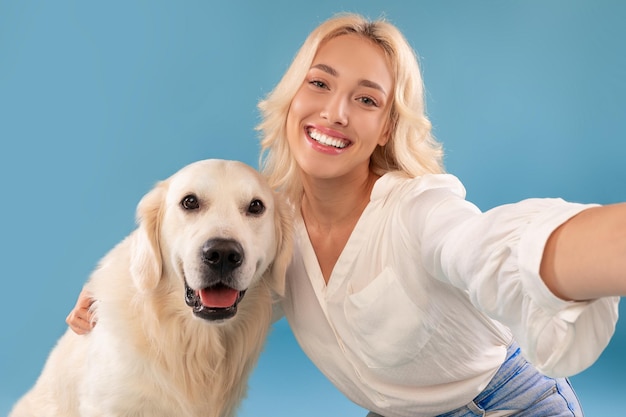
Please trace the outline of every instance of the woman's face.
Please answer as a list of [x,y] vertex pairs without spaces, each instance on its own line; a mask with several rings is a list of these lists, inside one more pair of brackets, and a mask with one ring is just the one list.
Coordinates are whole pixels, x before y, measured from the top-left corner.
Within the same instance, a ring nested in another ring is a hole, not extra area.
[[386,130],[393,98],[393,78],[382,49],[370,41],[357,35],[341,35],[326,42],[321,45],[303,82],[293,99],[287,117],[286,132],[291,151],[304,174],[317,179],[332,179],[354,174],[359,175],[368,173],[370,157],[377,146],[386,144],[388,136]]

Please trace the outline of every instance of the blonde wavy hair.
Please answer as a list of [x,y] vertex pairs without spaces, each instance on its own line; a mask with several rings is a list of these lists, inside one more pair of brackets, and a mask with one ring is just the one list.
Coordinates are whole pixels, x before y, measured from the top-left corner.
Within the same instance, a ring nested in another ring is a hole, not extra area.
[[346,34],[357,34],[379,45],[385,53],[394,78],[394,101],[390,111],[391,135],[386,145],[377,147],[371,156],[370,169],[379,176],[391,171],[400,171],[410,178],[426,174],[444,172],[442,147],[431,134],[432,126],[425,113],[424,87],[416,54],[398,28],[382,19],[371,21],[357,14],[342,14],[325,21],[310,33],[281,80],[265,99],[258,104],[262,119],[256,130],[261,131],[261,144],[260,167],[272,187],[285,193],[292,203],[299,204],[302,194],[302,187],[296,162],[291,154],[286,137],[286,121],[291,102],[304,80],[319,47],[328,40]]

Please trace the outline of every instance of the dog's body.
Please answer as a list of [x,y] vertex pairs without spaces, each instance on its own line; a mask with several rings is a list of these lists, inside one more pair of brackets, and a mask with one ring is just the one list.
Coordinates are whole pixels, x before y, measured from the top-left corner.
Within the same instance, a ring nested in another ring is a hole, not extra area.
[[289,208],[269,188],[257,172],[244,164],[232,161],[208,160],[191,164],[158,185],[143,198],[138,207],[139,227],[103,258],[86,287],[96,301],[93,306],[97,324],[88,335],[78,336],[69,329],[52,352],[37,383],[15,406],[10,417],[181,416],[225,417],[233,415],[246,391],[248,377],[262,349],[271,319],[272,291],[282,293],[286,266],[290,259],[291,233]]

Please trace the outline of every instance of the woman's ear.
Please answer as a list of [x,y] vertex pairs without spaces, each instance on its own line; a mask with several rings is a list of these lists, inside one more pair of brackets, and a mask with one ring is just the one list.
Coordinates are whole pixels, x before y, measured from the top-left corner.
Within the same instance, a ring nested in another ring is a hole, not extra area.
[[130,270],[133,281],[136,287],[142,291],[151,291],[156,288],[160,280],[162,273],[162,262],[159,238],[162,212],[162,208],[167,188],[167,182],[163,181],[155,186],[149,193],[144,196],[138,205],[137,210],[137,216],[138,228],[135,232],[133,238],[130,263]]

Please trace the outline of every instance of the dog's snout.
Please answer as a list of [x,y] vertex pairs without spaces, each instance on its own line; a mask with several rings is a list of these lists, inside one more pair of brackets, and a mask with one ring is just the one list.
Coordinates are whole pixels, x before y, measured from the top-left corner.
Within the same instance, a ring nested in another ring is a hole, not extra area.
[[238,267],[243,263],[244,255],[243,249],[239,242],[231,239],[225,239],[218,238],[214,239],[210,239],[203,244],[202,251],[203,262],[212,268],[224,272],[232,271]]

